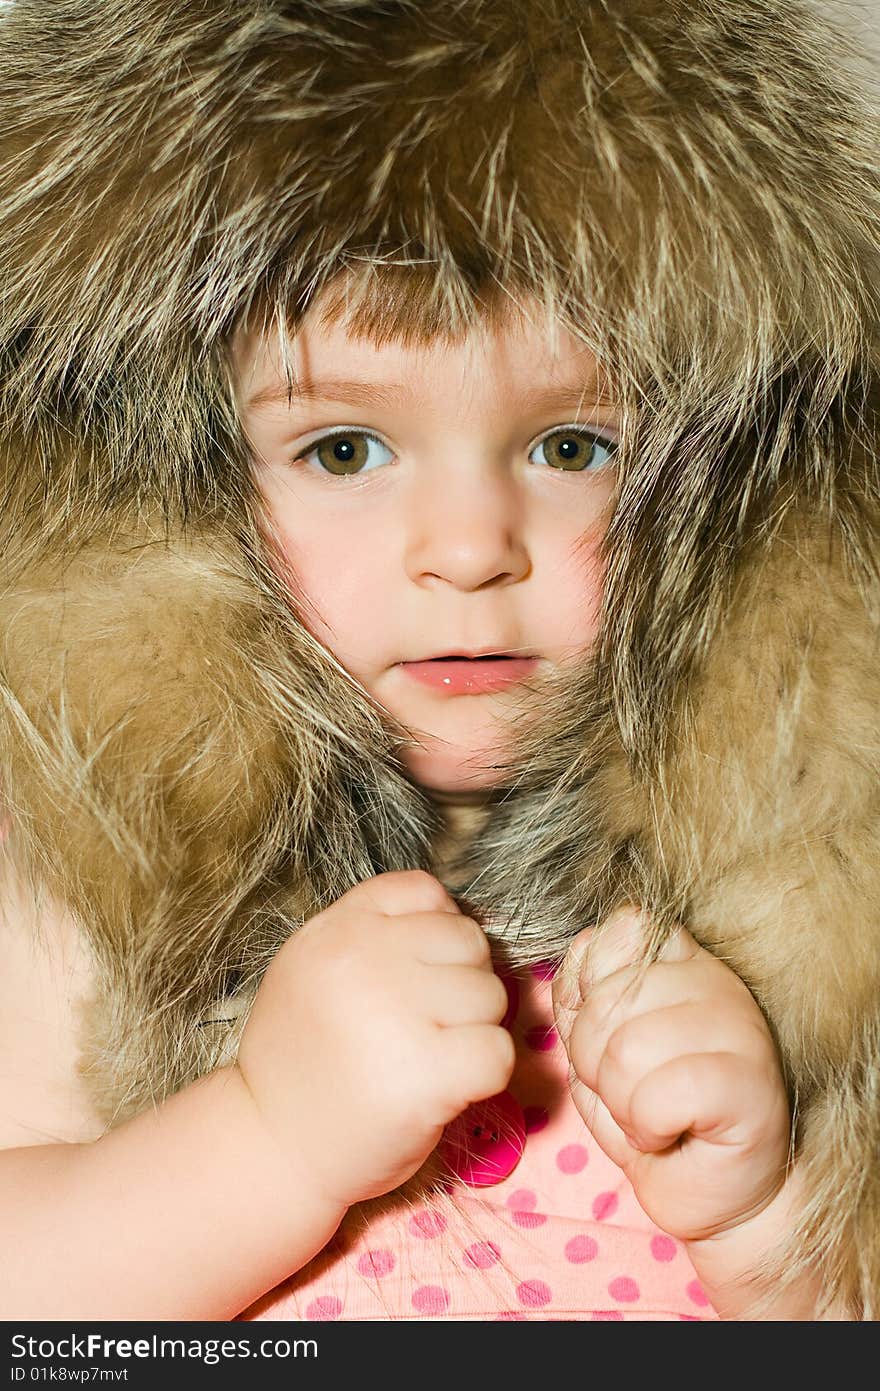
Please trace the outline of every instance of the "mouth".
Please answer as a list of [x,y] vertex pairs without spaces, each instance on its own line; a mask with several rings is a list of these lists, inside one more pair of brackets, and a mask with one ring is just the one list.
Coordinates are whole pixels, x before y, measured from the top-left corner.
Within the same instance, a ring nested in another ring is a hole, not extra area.
[[462,652],[447,653],[399,664],[407,676],[443,696],[462,695],[483,695],[501,691],[533,674],[538,666],[537,657],[516,655],[495,650],[485,650],[478,652]]

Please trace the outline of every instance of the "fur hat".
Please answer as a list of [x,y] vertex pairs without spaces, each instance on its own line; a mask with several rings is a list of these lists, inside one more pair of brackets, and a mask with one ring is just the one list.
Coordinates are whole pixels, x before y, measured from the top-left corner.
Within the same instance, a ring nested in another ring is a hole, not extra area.
[[620,487],[607,543],[608,579],[600,651],[558,694],[539,738],[525,740],[509,817],[488,831],[465,891],[500,919],[511,953],[545,956],[624,896],[653,910],[660,934],[676,915],[744,974],[776,1029],[797,1102],[813,1188],[801,1238],[808,1259],[826,1242],[829,1284],[873,1311],[880,1284],[880,1188],[861,1171],[880,1160],[878,863],[878,215],[876,116],[829,56],[844,43],[795,0],[212,0],[191,6],[141,0],[17,0],[0,16],[0,71],[5,107],[0,149],[0,462],[4,492],[0,753],[18,871],[71,904],[92,945],[102,989],[90,1016],[86,1067],[112,1121],[181,1085],[234,1048],[234,1030],[201,1027],[225,995],[248,990],[294,925],[372,871],[427,864],[431,812],[394,760],[400,733],[301,625],[268,565],[230,379],[227,344],[243,319],[286,325],[338,280],[350,315],[376,334],[460,333],[504,294],[535,303],[594,350],[621,402]]

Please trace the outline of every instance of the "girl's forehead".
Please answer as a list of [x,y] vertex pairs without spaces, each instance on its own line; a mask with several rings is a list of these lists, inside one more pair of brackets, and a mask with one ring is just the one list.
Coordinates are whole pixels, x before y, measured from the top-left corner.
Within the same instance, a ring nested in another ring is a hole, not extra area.
[[479,382],[533,389],[538,385],[592,388],[592,395],[600,395],[604,384],[602,370],[592,350],[563,325],[548,320],[539,310],[533,314],[520,309],[479,321],[455,338],[442,334],[414,342],[399,334],[379,341],[343,318],[328,319],[309,313],[294,332],[269,328],[238,336],[234,350],[240,386],[253,393],[273,384],[313,383],[327,378],[371,383],[392,393],[423,394],[443,388],[462,389]]

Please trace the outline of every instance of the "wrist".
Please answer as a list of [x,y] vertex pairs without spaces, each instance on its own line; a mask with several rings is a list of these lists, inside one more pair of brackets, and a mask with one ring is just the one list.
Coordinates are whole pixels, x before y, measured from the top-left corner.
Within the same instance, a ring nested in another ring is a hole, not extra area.
[[294,1224],[301,1233],[304,1213],[308,1212],[313,1220],[308,1224],[325,1235],[316,1250],[332,1236],[347,1211],[347,1206],[325,1193],[311,1168],[295,1150],[282,1145],[254,1096],[243,1071],[234,1063],[223,1070],[230,1105],[235,1107],[237,1118],[250,1153],[253,1157],[251,1168],[258,1173],[261,1186],[269,1198],[275,1224],[285,1212],[290,1212]]
[[774,1196],[760,1209],[735,1225],[701,1238],[685,1242],[688,1255],[708,1298],[722,1320],[808,1321],[822,1318],[843,1319],[848,1316],[841,1312],[822,1313],[822,1279],[814,1267],[785,1278],[786,1247],[797,1224],[802,1198],[802,1187],[797,1170],[792,1169]]

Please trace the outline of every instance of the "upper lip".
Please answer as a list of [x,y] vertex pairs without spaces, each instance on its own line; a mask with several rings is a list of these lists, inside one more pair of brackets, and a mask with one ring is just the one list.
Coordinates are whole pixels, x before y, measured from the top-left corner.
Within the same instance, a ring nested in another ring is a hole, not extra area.
[[518,656],[526,658],[533,654],[523,651],[511,651],[502,645],[492,645],[474,649],[470,649],[462,647],[452,648],[447,651],[432,654],[428,656],[412,660],[421,661],[437,660],[444,658],[459,657],[469,659],[475,659],[488,656]]

